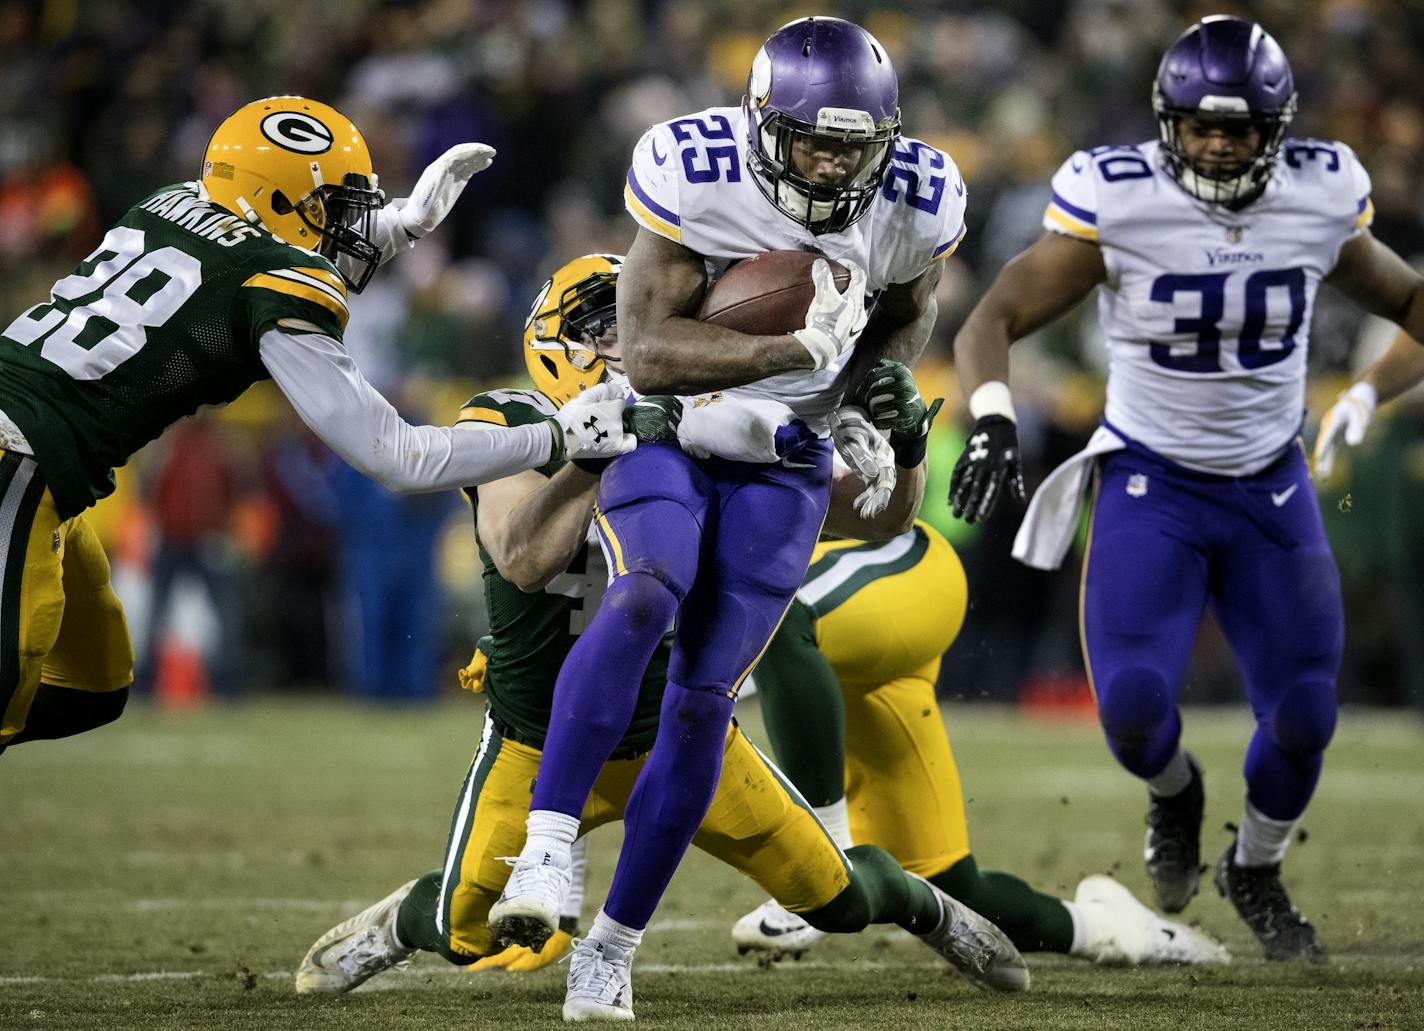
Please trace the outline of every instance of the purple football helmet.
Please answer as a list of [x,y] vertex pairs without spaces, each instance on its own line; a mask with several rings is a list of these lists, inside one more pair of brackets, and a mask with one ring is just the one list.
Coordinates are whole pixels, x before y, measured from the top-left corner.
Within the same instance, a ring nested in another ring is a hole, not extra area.
[[809,17],[785,25],[767,40],[753,62],[745,102],[748,127],[748,165],[761,192],[782,212],[817,235],[845,230],[868,211],[884,178],[900,128],[897,78],[885,49],[870,33],[850,22],[835,18]]
[[[1256,23],[1231,16],[1209,16],[1187,30],[1169,48],[1161,61],[1153,89],[1153,105],[1159,121],[1159,134],[1167,171],[1192,195],[1212,203],[1238,207],[1250,202],[1263,191],[1275,166],[1286,130],[1296,111],[1296,96],[1291,69],[1279,44]],[[1261,139],[1254,158],[1236,175],[1224,177],[1191,160],[1181,144],[1180,119],[1190,115],[1209,123],[1256,127]]]

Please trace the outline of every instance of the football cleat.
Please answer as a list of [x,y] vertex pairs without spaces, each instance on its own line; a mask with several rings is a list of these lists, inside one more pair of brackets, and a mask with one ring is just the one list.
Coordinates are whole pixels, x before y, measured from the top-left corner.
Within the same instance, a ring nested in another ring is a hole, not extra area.
[[826,937],[827,932],[814,928],[801,917],[788,911],[774,900],[770,899],[738,920],[732,928],[732,934],[739,956],[755,951],[759,953],[758,961],[763,964],[777,961],[788,954],[798,959],[809,949]]
[[1214,880],[1219,893],[1228,899],[1262,944],[1267,960],[1280,961],[1302,958],[1312,963],[1325,963],[1328,958],[1326,949],[1318,942],[1314,928],[1293,905],[1280,879],[1280,863],[1259,867],[1238,866],[1235,861],[1235,840],[1217,862]]
[[502,893],[490,910],[489,923],[494,939],[503,946],[522,945],[538,952],[558,928],[563,902],[571,887],[571,860],[568,852],[526,851],[516,857],[502,857],[513,869]]
[[1187,752],[1186,759],[1191,771],[1191,779],[1187,787],[1176,795],[1163,797],[1149,794],[1148,827],[1144,851],[1147,872],[1153,886],[1157,904],[1164,912],[1175,913],[1182,911],[1197,892],[1200,878],[1200,838],[1204,804],[1203,778],[1198,762]]
[[400,945],[395,934],[396,913],[416,882],[412,880],[378,902],[326,932],[311,947],[301,962],[295,977],[295,992],[302,994],[348,992],[378,973],[407,963],[416,950]]
[[993,923],[926,881],[941,903],[941,919],[933,930],[917,937],[979,986],[1005,992],[1025,991],[1030,985],[1030,973],[1022,956],[1005,934]]
[[1217,965],[1230,963],[1230,955],[1225,947],[1205,933],[1181,923],[1165,919],[1139,902],[1127,888],[1109,876],[1093,875],[1080,882],[1074,900],[1075,907],[1086,925],[1084,955],[1102,965],[1178,964]]
[[625,1020],[630,1021],[634,1019],[631,977],[632,950],[622,949],[604,941],[592,939],[575,939],[569,967],[566,996],[562,1013],[564,1021]]

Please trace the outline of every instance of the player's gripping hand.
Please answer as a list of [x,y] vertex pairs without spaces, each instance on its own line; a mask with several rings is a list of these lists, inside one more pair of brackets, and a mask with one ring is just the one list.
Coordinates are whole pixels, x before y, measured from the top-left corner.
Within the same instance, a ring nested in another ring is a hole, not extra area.
[[489,167],[496,153],[495,149],[483,143],[472,142],[457,145],[446,151],[423,171],[409,197],[392,201],[390,206],[398,211],[402,228],[413,241],[431,232],[446,218],[472,176]]
[[828,416],[833,443],[839,455],[866,486],[866,490],[856,497],[854,504],[862,519],[873,519],[887,507],[897,481],[895,456],[888,442],[874,426],[864,411],[853,405],[843,405]]
[[914,468],[924,459],[930,427],[944,400],[938,399],[928,406],[924,403],[910,369],[901,362],[881,358],[851,394],[851,402],[864,409],[876,428],[889,431],[891,447],[895,454],[897,464],[906,468]]
[[588,389],[565,404],[549,421],[563,431],[554,433],[556,443],[550,460],[555,461],[565,457],[573,459],[612,458],[631,451],[636,447],[637,439],[624,429],[623,414],[626,403],[626,386],[619,382],[605,382]]
[[830,266],[823,258],[814,262],[811,270],[815,293],[807,313],[806,326],[792,334],[811,355],[814,369],[818,371],[826,368],[851,346],[864,328],[867,320],[865,308],[866,272],[852,261],[841,261],[851,275],[844,294],[837,289]]
[[1027,500],[1015,422],[1004,415],[992,414],[978,417],[952,473],[948,499],[954,516],[973,523],[987,519],[993,512],[1005,487],[1009,488],[1021,504]]
[[1351,447],[1358,446],[1363,440],[1374,413],[1377,402],[1377,394],[1374,387],[1364,382],[1357,382],[1344,392],[1322,418],[1313,453],[1313,461],[1316,477],[1322,480],[1327,479],[1333,470],[1336,451],[1341,440]]
[[678,398],[667,395],[650,395],[642,398],[626,408],[622,415],[625,431],[633,435],[639,443],[657,442],[676,443],[678,439],[678,430],[683,414],[683,404]]
[[564,958],[572,949],[572,935],[561,928],[555,932],[537,953],[524,946],[510,946],[495,954],[481,959],[472,965],[471,969],[476,971],[493,970],[502,970],[512,973],[523,973],[535,971],[554,964]]

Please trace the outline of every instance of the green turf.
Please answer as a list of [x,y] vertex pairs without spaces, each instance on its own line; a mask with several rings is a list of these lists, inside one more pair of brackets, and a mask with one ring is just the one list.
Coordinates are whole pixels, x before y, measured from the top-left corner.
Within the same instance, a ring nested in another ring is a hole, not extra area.
[[[135,706],[118,725],[69,741],[19,746],[0,758],[5,914],[0,927],[0,1029],[544,1028],[557,1021],[565,967],[532,975],[466,974],[428,956],[348,997],[314,999],[294,996],[290,973],[311,941],[327,927],[439,862],[452,801],[478,734],[478,704],[458,698],[435,710],[379,712],[333,705],[263,704],[176,715]],[[1224,901],[1207,887],[1186,914],[1232,946],[1238,962],[1218,970],[1106,970],[1058,957],[1033,956],[1034,991],[1011,999],[978,994],[903,932],[880,930],[828,942],[805,959],[764,970],[736,956],[727,933],[731,921],[761,900],[754,885],[698,854],[678,874],[635,966],[638,1020],[662,1028],[925,1028],[1424,1028],[1424,759],[1424,727],[1410,715],[1345,713],[1302,844],[1292,848],[1286,879],[1334,955],[1327,969],[1265,964]],[[1041,723],[989,707],[950,707],[946,713],[968,796],[972,839],[982,866],[1009,869],[1050,890],[1068,894],[1082,874],[1110,870],[1145,896],[1141,864],[1142,790],[1112,763],[1093,724]],[[1205,766],[1208,796],[1206,854],[1214,860],[1240,807],[1239,764],[1250,721],[1245,711],[1189,712],[1187,738]],[[595,836],[590,897],[603,897],[619,835],[611,828]],[[743,725],[760,735],[755,703],[742,706]]]

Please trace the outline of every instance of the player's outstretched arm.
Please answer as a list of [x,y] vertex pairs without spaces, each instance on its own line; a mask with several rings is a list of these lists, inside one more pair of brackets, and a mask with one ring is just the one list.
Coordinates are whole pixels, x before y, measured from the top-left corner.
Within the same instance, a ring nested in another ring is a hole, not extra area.
[[776,336],[750,335],[695,320],[708,283],[703,258],[683,246],[646,230],[640,230],[627,254],[618,280],[617,315],[625,371],[634,389],[643,394],[693,394],[739,386],[776,374],[819,367],[811,351],[792,334]]
[[495,149],[483,143],[471,142],[453,146],[424,169],[409,197],[394,199],[379,212],[376,243],[380,247],[382,264],[413,246],[414,242],[436,229],[449,213],[472,177],[490,166],[496,153]]
[[1377,406],[1398,396],[1424,380],[1424,346],[1401,330],[1385,354],[1365,371],[1339,398],[1322,417],[1315,445],[1313,459],[1316,476],[1324,480],[1331,475],[1337,450],[1342,441],[1352,447],[1362,443]]
[[632,449],[636,441],[622,429],[621,411],[623,404],[620,389],[599,384],[563,408],[556,419],[522,426],[475,429],[467,424],[454,427],[418,426],[408,423],[364,378],[341,342],[318,332],[269,330],[258,344],[261,360],[305,424],[334,451],[357,470],[397,492],[423,492],[477,485],[535,468],[568,453],[580,457],[613,457]]
[[[569,463],[549,478],[531,470],[478,486],[477,520],[480,538],[501,576],[526,593],[542,590],[553,578],[566,571],[584,542],[592,517],[600,477]],[[480,431],[497,430],[501,427],[480,425]]]
[[954,341],[955,361],[960,384],[975,424],[952,474],[949,498],[954,515],[971,523],[985,519],[993,512],[1006,486],[1022,501],[1024,493],[1016,430],[1016,417],[1008,387],[1009,363],[1008,352],[1011,344],[1054,320],[1085,298],[1107,275],[1101,252],[1096,244],[1047,231],[1032,246],[1007,263],[971,313]]

